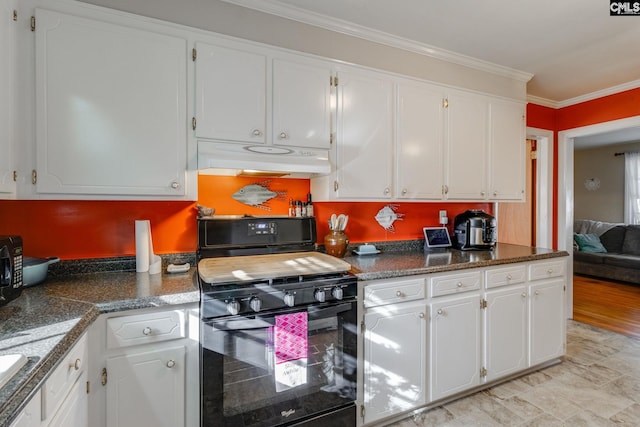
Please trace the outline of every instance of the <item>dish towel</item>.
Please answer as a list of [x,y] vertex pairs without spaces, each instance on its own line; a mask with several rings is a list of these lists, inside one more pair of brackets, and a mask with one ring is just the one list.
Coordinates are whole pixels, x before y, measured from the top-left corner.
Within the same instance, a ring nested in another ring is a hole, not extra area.
[[275,371],[276,391],[281,392],[306,383],[307,379],[308,328],[307,311],[304,312],[294,313],[275,316],[274,341],[275,363]]

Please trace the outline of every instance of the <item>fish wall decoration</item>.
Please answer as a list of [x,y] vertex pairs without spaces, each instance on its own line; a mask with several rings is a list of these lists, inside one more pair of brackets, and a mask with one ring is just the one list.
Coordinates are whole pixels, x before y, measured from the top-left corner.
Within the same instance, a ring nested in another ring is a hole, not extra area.
[[401,220],[404,214],[397,212],[398,205],[387,205],[379,210],[375,217],[376,221],[386,230],[392,232],[396,232],[393,224],[396,220]]
[[274,198],[281,200],[286,200],[287,191],[274,191],[269,188],[270,181],[268,180],[257,183],[249,184],[242,187],[232,195],[232,198],[241,203],[250,206],[262,209],[268,211],[272,210],[267,203]]

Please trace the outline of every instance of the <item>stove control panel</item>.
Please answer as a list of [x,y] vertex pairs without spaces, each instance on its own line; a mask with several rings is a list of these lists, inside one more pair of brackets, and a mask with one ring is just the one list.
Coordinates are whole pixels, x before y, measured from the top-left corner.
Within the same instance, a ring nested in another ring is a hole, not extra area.
[[277,226],[276,222],[270,221],[258,221],[254,222],[248,222],[248,236],[265,235],[277,235]]

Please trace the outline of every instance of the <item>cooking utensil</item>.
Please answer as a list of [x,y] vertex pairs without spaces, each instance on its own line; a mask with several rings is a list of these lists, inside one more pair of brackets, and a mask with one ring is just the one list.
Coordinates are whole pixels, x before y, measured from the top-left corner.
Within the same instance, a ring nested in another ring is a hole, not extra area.
[[23,257],[23,286],[32,286],[43,282],[46,278],[48,271],[48,265],[59,262],[61,258],[55,257],[42,258],[30,257]]

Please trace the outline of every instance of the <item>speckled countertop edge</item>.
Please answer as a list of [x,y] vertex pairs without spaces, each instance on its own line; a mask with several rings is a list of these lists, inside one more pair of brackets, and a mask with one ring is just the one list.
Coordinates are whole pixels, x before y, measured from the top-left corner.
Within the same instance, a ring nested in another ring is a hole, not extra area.
[[[100,314],[198,302],[200,297],[194,281],[195,267],[187,273],[176,275],[165,274],[151,275],[126,270],[135,270],[135,258],[120,258],[80,261],[65,261],[55,265],[46,284],[24,289],[23,295],[0,310],[0,355],[15,352],[25,343],[6,348],[3,344],[7,335],[19,335],[19,329],[28,327],[29,317],[38,315],[38,304],[46,307],[42,322],[46,321],[46,313],[54,318],[62,312],[61,320],[62,330],[55,336],[43,341],[42,348],[30,354],[28,364],[0,390],[0,427],[7,427],[35,391],[40,387],[51,371]],[[423,252],[423,240],[392,242],[372,242],[383,252],[379,255],[351,256],[352,250],[358,246],[349,247],[349,255],[343,259],[353,266],[352,270],[360,280],[371,280],[450,271],[568,256],[568,252],[501,244],[493,251],[466,252],[451,250]],[[168,263],[181,264],[185,262],[195,263],[195,254],[177,254],[163,257],[163,272]]]

